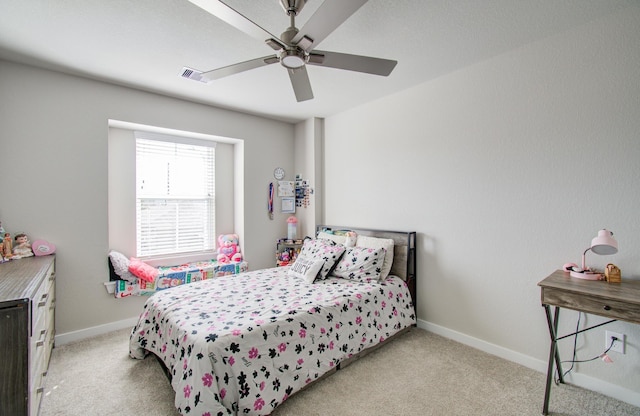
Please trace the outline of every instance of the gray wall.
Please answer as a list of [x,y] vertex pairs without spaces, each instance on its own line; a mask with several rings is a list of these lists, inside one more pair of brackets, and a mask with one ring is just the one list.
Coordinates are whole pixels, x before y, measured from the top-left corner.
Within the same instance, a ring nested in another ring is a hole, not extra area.
[[[312,177],[316,192],[314,210],[303,213],[306,225],[322,216],[323,223],[418,231],[418,317],[423,327],[540,370],[544,369],[549,341],[536,283],[567,261],[579,262],[581,253],[600,227],[612,228],[621,246],[616,256],[588,256],[589,265],[601,266],[610,261],[621,267],[625,278],[640,278],[640,203],[637,189],[640,176],[640,83],[637,76],[640,65],[640,9],[636,6],[574,30],[515,50],[395,95],[325,119],[323,169],[298,162],[304,159],[317,163],[322,126],[311,120],[294,126],[142,92],[0,61],[0,160],[4,180],[0,182],[0,219],[9,230],[26,230],[32,238],[45,238],[58,245],[58,333],[72,333],[128,319],[138,315],[144,298],[114,300],[101,286],[107,275],[107,119],[112,119],[243,139],[244,166],[234,179],[246,187],[235,203],[244,237],[244,251],[252,269],[273,265],[274,240],[286,234],[285,214],[270,222],[265,211],[267,187],[275,167]],[[639,330],[634,326],[616,322],[607,328],[627,334],[627,355],[613,355],[614,365],[597,362],[579,365],[573,381],[640,405]],[[587,358],[603,351],[604,328],[581,337],[579,355]],[[564,331],[575,325],[576,313],[565,312],[562,324]],[[590,315],[585,321],[591,325],[602,320]],[[569,357],[567,342],[561,352]]]
[[243,140],[240,150],[244,155],[244,164],[236,160],[241,172],[232,179],[244,183],[244,194],[235,197],[244,203],[235,203],[235,228],[241,235],[245,256],[252,270],[274,265],[275,240],[286,232],[286,216],[277,213],[274,221],[269,220],[266,212],[268,183],[272,180],[274,166],[282,166],[289,172],[293,171],[294,126],[290,124],[223,110],[126,88],[11,63],[0,60],[0,162],[5,180],[0,181],[0,220],[9,232],[26,231],[31,239],[45,239],[57,245],[57,303],[56,316],[57,334],[91,333],[90,327],[98,332],[138,315],[145,298],[115,299],[106,292],[103,282],[108,280],[107,163],[108,119],[234,138]]
[[[514,50],[403,92],[325,119],[325,221],[331,224],[418,231],[418,318],[424,327],[543,371],[548,353],[548,333],[537,283],[568,261],[579,263],[582,252],[601,228],[613,229],[621,250],[614,256],[586,255],[589,265],[602,267],[609,261],[621,267],[624,278],[640,278],[640,7],[633,7],[560,35]],[[599,360],[577,366],[578,374],[569,379],[640,404],[640,330],[635,325],[616,323],[606,328],[627,334],[627,355],[612,354],[613,366]],[[590,358],[604,351],[604,327],[579,338],[579,357]],[[564,331],[576,326],[577,312],[565,311],[561,320]],[[563,358],[570,359],[571,341],[562,343]],[[602,320],[590,315],[585,321],[590,325]]]

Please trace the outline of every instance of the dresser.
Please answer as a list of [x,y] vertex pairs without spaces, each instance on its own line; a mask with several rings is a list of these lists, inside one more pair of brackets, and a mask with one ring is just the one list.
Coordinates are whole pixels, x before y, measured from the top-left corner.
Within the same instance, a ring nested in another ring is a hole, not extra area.
[[55,286],[55,255],[19,259],[0,264],[0,355],[2,362],[0,366],[0,415],[24,416],[37,416],[41,401],[50,357],[54,342]]

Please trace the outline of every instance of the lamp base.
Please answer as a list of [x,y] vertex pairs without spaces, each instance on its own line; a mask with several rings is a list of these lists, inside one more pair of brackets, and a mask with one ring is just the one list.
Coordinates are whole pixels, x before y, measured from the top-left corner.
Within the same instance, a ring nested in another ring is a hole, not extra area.
[[604,276],[600,273],[591,272],[589,271],[578,272],[574,271],[570,271],[570,276],[576,278],[587,280],[604,280]]

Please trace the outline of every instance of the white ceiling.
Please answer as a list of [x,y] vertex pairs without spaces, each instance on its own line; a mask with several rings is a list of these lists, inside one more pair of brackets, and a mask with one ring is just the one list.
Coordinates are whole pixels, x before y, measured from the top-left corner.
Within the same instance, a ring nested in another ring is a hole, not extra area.
[[[248,71],[205,84],[180,77],[181,69],[186,66],[205,71],[247,60],[273,54],[271,49],[185,0],[0,0],[0,58],[52,69],[204,103],[293,122],[315,117],[325,117],[427,81],[534,41],[556,34],[633,4],[639,0],[370,0],[318,45],[318,49],[398,60],[398,65],[388,78],[314,66],[307,67],[315,98],[301,103],[296,102],[286,70],[277,64]],[[226,0],[225,2],[273,34],[278,36],[290,23],[277,0]],[[309,0],[295,24],[300,29],[323,0]]]

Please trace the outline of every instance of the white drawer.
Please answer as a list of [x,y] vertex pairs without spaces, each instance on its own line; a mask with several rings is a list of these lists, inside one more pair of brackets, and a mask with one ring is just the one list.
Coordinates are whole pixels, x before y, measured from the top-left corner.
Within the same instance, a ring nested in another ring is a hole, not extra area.
[[33,298],[32,309],[32,336],[35,336],[35,329],[42,322],[47,320],[46,316],[50,311],[51,306],[55,296],[55,275],[51,267],[47,273],[46,277]]
[[47,297],[41,297],[42,301],[38,304],[34,304],[34,308],[38,313],[33,315],[34,322],[32,329],[30,347],[32,357],[38,354],[40,350],[44,350],[46,347],[46,339],[52,334],[54,327],[54,312],[53,314],[55,303],[53,297],[53,293],[49,292]]
[[30,412],[30,416],[36,416],[39,414],[39,410],[42,398],[44,394],[44,387],[46,379],[46,372],[40,380],[40,386],[36,389],[31,391],[30,404],[29,402]]
[[43,379],[46,375],[47,371],[47,365],[45,362],[46,353],[43,349],[36,359],[31,362],[30,375],[30,383],[29,381],[30,391],[35,393],[38,389],[43,388],[44,384]]
[[55,327],[55,276],[52,264],[47,272],[44,280],[38,289],[32,301],[32,317],[31,335],[29,349],[29,379],[30,401],[29,406],[31,415],[37,415],[44,390],[44,386],[55,333],[54,329]]

